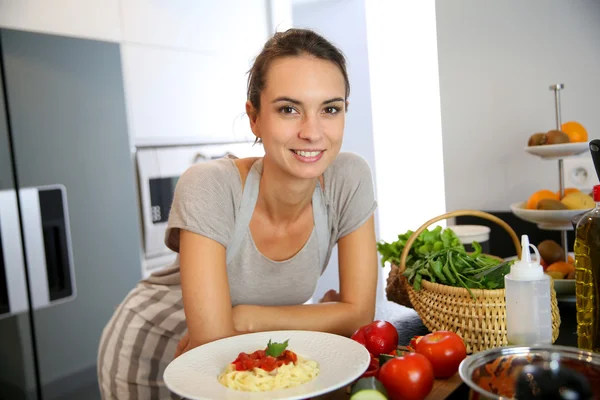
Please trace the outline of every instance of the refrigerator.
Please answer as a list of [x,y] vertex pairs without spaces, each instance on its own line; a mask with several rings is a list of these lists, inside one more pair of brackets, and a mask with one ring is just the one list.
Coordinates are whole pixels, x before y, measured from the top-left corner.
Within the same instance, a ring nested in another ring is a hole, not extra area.
[[99,399],[96,376],[96,360],[99,340],[102,330],[119,303],[141,278],[141,236],[134,163],[128,133],[119,44],[5,29],[0,31],[0,399]]

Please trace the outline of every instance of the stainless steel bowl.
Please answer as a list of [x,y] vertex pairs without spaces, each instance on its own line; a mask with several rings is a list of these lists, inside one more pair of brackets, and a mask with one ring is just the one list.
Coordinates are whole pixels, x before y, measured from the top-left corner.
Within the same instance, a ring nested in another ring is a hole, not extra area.
[[500,400],[505,400],[513,398],[513,394],[500,395],[484,389],[479,385],[490,377],[490,372],[497,376],[503,371],[511,378],[506,379],[507,384],[512,378],[512,387],[523,365],[530,364],[540,364],[556,362],[567,367],[574,369],[586,377],[596,397],[600,399],[600,354],[590,352],[571,347],[547,345],[539,345],[537,346],[510,346],[490,349],[473,354],[464,359],[459,367],[459,373],[461,378],[470,388],[474,398]]

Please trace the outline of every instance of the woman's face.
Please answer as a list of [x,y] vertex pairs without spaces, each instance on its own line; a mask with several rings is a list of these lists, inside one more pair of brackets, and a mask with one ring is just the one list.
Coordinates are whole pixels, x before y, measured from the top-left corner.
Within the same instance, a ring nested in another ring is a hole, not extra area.
[[266,85],[261,94],[260,111],[253,116],[252,106],[248,103],[248,107],[253,133],[262,140],[267,159],[287,174],[298,178],[307,179],[319,177],[336,157],[340,150],[345,122],[345,82],[341,71],[337,65],[332,62],[308,56],[278,58],[272,62],[265,78]]

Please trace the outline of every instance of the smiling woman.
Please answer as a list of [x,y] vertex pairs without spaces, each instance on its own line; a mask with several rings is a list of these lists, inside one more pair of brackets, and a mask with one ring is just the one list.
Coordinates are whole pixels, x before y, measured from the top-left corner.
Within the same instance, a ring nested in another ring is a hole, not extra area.
[[[122,302],[104,330],[99,348],[98,375],[103,399],[165,398],[171,396],[162,379],[164,369],[174,357],[197,346],[222,338],[252,332],[282,330],[313,330],[349,336],[359,327],[371,321],[374,317],[378,268],[373,217],[376,206],[370,169],[366,162],[356,154],[340,152],[348,103],[349,85],[344,58],[340,51],[320,35],[308,30],[291,29],[277,34],[266,43],[249,73],[246,109],[252,131],[265,148],[265,157],[257,159],[221,159],[197,164],[184,173],[178,181],[165,235],[165,244],[179,255],[175,264],[139,283]],[[340,293],[330,293],[318,304],[304,304],[310,299],[336,245],[338,249]]]

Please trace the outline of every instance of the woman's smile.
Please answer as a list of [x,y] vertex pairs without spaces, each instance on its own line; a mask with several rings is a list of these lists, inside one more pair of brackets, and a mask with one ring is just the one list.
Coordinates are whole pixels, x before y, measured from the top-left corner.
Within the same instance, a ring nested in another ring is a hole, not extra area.
[[298,150],[292,149],[291,151],[294,155],[296,159],[302,162],[307,163],[313,163],[319,161],[322,157],[324,153],[324,150]]

